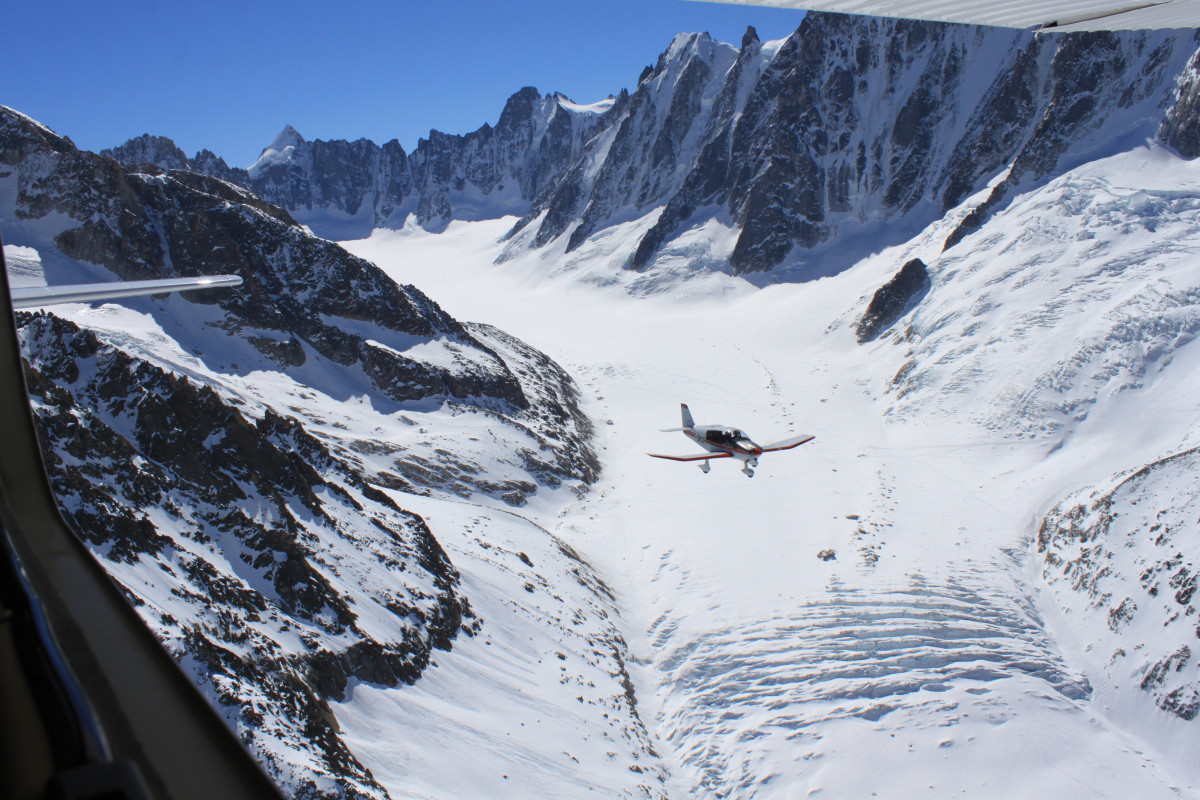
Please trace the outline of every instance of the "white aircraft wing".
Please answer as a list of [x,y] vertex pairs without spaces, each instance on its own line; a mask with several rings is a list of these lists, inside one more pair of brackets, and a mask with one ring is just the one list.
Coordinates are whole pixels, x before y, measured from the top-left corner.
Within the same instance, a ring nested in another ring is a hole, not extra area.
[[1129,30],[1171,28],[1200,28],[1200,0],[1058,0],[708,0],[708,1],[888,17],[894,17],[1017,28],[1047,28],[1053,31]]
[[814,435],[803,434],[768,445],[762,447],[763,453],[790,449],[806,443],[814,439]]
[[240,276],[232,275],[212,276],[121,282],[80,284],[46,287],[11,288],[12,305],[14,309],[21,309],[61,303],[97,301],[133,296],[197,289],[240,286],[243,281]]
[[647,453],[652,457],[678,461],[695,461],[731,457],[730,453],[722,453],[708,452],[703,454],[682,456]]

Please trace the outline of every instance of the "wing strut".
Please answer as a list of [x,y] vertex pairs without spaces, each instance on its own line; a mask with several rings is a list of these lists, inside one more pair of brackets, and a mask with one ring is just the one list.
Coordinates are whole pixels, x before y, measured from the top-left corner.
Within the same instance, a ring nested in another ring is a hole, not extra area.
[[62,303],[99,301],[134,296],[200,289],[241,286],[243,279],[235,274],[189,278],[177,278],[153,280],[80,284],[57,286],[16,288],[10,289],[13,309],[22,309]]

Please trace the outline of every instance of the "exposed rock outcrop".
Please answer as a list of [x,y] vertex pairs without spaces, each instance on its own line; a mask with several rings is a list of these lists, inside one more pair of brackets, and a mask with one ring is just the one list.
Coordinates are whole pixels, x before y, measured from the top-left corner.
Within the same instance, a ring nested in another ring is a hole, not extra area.
[[560,95],[546,96],[527,86],[510,97],[495,127],[487,124],[466,135],[450,135],[433,130],[409,155],[395,139],[379,145],[369,140],[308,140],[288,124],[249,169],[232,168],[206,149],[190,160],[167,138],[144,135],[103,153],[138,171],[153,165],[162,170],[185,169],[231,182],[284,209],[325,237],[343,239],[365,236],[376,227],[401,227],[412,217],[422,227],[440,231],[451,219],[477,219],[525,213],[530,203],[561,175],[595,131],[606,125],[607,102],[581,108]]
[[930,281],[926,266],[922,260],[914,258],[905,264],[895,276],[875,292],[866,310],[856,326],[856,336],[860,344],[873,340],[917,304],[930,288]]
[[[638,217],[653,220],[630,255],[629,267],[648,270],[672,241],[714,221],[736,233],[733,246],[697,260],[706,266],[724,260],[735,275],[789,267],[786,277],[803,279],[832,273],[932,222],[1001,175],[989,198],[947,241],[952,246],[1015,194],[1081,162],[1154,136],[1174,96],[1171,81],[1195,51],[1194,37],[1176,32],[1043,35],[1002,29],[810,13],[791,37],[766,49],[750,30],[738,50],[700,36],[679,36],[634,91],[613,107],[611,126],[589,143],[574,164],[516,226],[520,246],[541,247],[565,234],[567,251],[577,248],[593,233]],[[1185,122],[1191,115],[1181,106],[1174,116]]]

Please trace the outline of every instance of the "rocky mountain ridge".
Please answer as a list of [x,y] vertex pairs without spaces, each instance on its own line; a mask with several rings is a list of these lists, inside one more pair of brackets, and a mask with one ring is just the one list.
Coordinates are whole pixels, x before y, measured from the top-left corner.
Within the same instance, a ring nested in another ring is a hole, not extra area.
[[422,518],[402,508],[389,491],[477,496],[518,507],[539,490],[568,485],[582,492],[599,474],[590,425],[571,377],[544,354],[494,327],[458,322],[415,287],[397,285],[374,265],[303,229],[288,213],[237,186],[190,170],[125,169],[117,160],[78,150],[68,139],[9,109],[0,109],[0,220],[7,249],[22,261],[17,273],[49,283],[233,273],[245,280],[241,288],[83,308],[75,320],[48,314],[22,315],[19,322],[35,416],[47,450],[50,476],[67,515],[155,631],[246,744],[289,793],[299,797],[387,797],[386,791],[352,752],[332,710],[358,682],[387,688],[415,682],[439,651],[487,624],[472,612],[458,572]]
[[101,153],[136,169],[186,169],[246,188],[264,200],[288,210],[295,218],[328,238],[365,237],[374,228],[402,227],[410,218],[425,229],[440,230],[452,219],[474,219],[524,213],[530,202],[564,171],[588,139],[607,124],[610,101],[579,107],[561,95],[543,95],[527,86],[510,97],[495,126],[489,124],[462,136],[432,131],[410,154],[394,139],[381,145],[368,140],[309,141],[288,124],[248,169],[234,168],[206,149],[190,160],[167,138],[144,135]]
[[[396,143],[308,142],[287,128],[248,171],[231,170],[202,152],[189,167],[243,185],[329,236],[347,238],[335,220],[354,219],[354,237],[377,227],[400,227],[409,219],[436,231],[450,220],[519,215],[508,254],[555,245],[571,253],[599,232],[634,223],[637,243],[621,265],[646,272],[684,251],[697,266],[746,275],[770,272],[772,280],[803,280],[838,271],[877,249],[897,243],[996,181],[985,200],[946,241],[949,248],[1020,191],[1085,161],[1155,137],[1186,153],[1194,151],[1196,37],[1182,32],[1050,34],[813,12],[789,38],[764,45],[750,28],[737,49],[702,34],[680,34],[631,90],[587,110],[527,88],[512,96],[498,123],[460,138],[434,132],[408,157]],[[148,136],[110,152],[125,161],[152,157],[165,169],[182,155]]]
[[[513,372],[523,358],[542,358],[529,347],[507,361],[482,340],[492,335],[460,324],[413,286],[397,286],[373,265],[299,228],[287,212],[227,183],[183,170],[157,175],[126,171],[118,162],[82,151],[23,116],[7,110],[0,117],[0,161],[16,188],[14,208],[4,210],[6,243],[25,245],[81,263],[99,264],[126,280],[191,275],[229,273],[242,275],[245,284],[236,292],[192,295],[207,307],[203,324],[180,332],[185,347],[199,353],[209,347],[203,340],[217,332],[230,354],[220,363],[212,356],[199,356],[212,369],[244,373],[253,367],[293,375],[297,381],[336,397],[355,389],[400,405],[444,400],[504,420],[527,433],[538,430],[540,456],[530,461],[546,477],[587,480],[597,470],[587,442],[588,423],[575,406],[568,376],[557,367],[525,372],[524,384]],[[540,382],[562,381],[562,388],[546,389]],[[562,444],[547,448],[547,433]],[[530,401],[530,391],[547,404]],[[555,423],[568,426],[552,434]]]
[[[592,174],[566,178],[517,225],[537,229],[527,243],[540,247],[567,230],[560,220],[581,216],[564,246],[574,250],[592,230],[640,217],[647,225],[627,266],[645,271],[678,240],[714,220],[735,233],[732,248],[710,254],[737,275],[787,268],[779,277],[806,279],[841,270],[872,251],[902,241],[1002,175],[985,207],[948,240],[948,246],[1016,191],[1120,145],[1156,136],[1175,95],[1172,77],[1181,73],[1196,50],[1194,37],[1177,33],[1042,35],[999,29],[811,13],[791,38],[764,49],[750,31],[737,52],[699,36],[676,42],[639,86],[632,102],[614,107],[618,119],[589,148],[606,156]],[[614,191],[606,176],[664,162],[688,165],[656,194],[629,182]],[[704,134],[663,156],[668,131],[652,123],[666,106],[675,126],[680,114]],[[697,75],[709,73],[711,102],[697,103]],[[636,137],[637,144],[607,145],[615,130]]]
[[268,411],[255,421],[211,389],[136,359],[69,322],[51,315],[22,315],[18,322],[39,433],[45,443],[52,484],[68,518],[118,579],[143,617],[260,761],[295,796],[381,796],[382,790],[342,741],[329,702],[342,699],[349,678],[390,686],[414,682],[428,664],[433,649],[449,650],[461,630],[471,634],[480,627],[459,587],[459,575],[421,518],[404,510],[293,420]]

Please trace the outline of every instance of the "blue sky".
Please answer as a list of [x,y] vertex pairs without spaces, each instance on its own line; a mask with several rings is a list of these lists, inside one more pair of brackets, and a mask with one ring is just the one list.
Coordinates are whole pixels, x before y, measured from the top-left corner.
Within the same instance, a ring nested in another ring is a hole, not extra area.
[[785,37],[799,25],[802,16],[794,11],[681,0],[447,0],[431,2],[275,2],[212,0],[196,4],[159,0],[7,0],[0,63],[0,103],[32,116],[86,149],[99,150],[144,133],[171,136],[190,157],[206,146],[235,166],[248,166],[286,123],[294,125],[306,138],[368,138],[381,142],[396,137],[408,151],[432,128],[460,134],[497,120],[507,97],[524,85],[562,92],[578,102],[589,103],[634,86],[642,67],[653,63],[677,32],[706,31],[719,40],[739,43],[747,25],[754,25],[763,40]]

